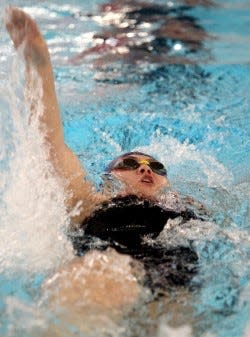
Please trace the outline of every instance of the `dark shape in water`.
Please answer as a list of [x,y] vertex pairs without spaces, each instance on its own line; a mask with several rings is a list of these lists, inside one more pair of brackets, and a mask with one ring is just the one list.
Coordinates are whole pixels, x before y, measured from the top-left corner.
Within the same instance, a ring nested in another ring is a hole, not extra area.
[[[76,254],[82,256],[90,249],[99,249],[103,250],[108,247],[112,247],[121,254],[126,254],[143,263],[146,272],[145,285],[149,287],[154,291],[157,289],[166,290],[171,286],[188,285],[197,271],[198,257],[195,251],[189,247],[168,247],[153,241],[160,233],[163,229],[168,219],[173,219],[181,216],[184,221],[197,218],[194,212],[188,209],[179,213],[172,210],[163,208],[159,205],[148,200],[142,199],[135,196],[132,195],[123,197],[117,197],[108,202],[104,203],[96,212],[83,222],[81,228],[84,232],[70,234]],[[93,238],[103,239],[103,244],[95,246]],[[145,239],[151,239],[150,243]]]

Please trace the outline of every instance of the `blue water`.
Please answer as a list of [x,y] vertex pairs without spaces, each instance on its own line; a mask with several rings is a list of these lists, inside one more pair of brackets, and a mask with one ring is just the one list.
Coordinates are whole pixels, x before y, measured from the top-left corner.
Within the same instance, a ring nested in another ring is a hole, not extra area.
[[[89,2],[71,1],[42,2],[35,5],[21,0],[14,3],[29,12],[37,20],[49,46],[54,68],[56,84],[67,144],[75,151],[86,168],[89,176],[98,187],[103,169],[112,158],[122,152],[139,149],[153,154],[166,164],[173,189],[195,197],[207,206],[216,224],[191,232],[187,230],[185,239],[191,241],[200,256],[200,272],[193,282],[195,290],[194,310],[190,319],[186,324],[192,326],[194,336],[203,336],[207,333],[220,337],[249,336],[250,301],[249,230],[249,180],[250,144],[249,140],[250,126],[250,46],[250,4],[240,1],[218,1],[209,7],[199,6],[181,8],[181,3],[175,2],[168,8],[177,9],[169,14],[171,18],[187,14],[206,34],[194,51],[184,39],[165,38],[163,48],[149,43],[150,51],[138,47],[142,42],[138,37],[137,46],[132,45],[125,56],[121,53],[91,53],[84,58],[81,64],[73,65],[68,61],[82,51],[94,46],[93,33],[111,32],[115,37],[117,26],[128,19],[105,18],[105,13],[100,10],[101,0]],[[41,283],[52,272],[42,267],[35,271],[17,267],[3,255],[1,261],[2,280],[0,290],[0,315],[3,319],[0,325],[0,333],[5,336],[34,336],[31,327],[39,325],[31,313],[39,300]],[[1,174],[1,216],[12,214],[18,219],[19,215],[6,202],[5,194],[9,184],[4,180],[12,152],[15,156],[14,135],[11,122],[14,117],[1,113],[2,136],[0,137],[2,148],[0,160]],[[5,83],[9,76],[14,53],[11,48],[7,34],[1,25],[2,36],[0,56],[1,100],[1,111],[12,110],[6,102],[9,93]],[[162,14],[150,25],[133,26],[128,32],[145,32],[149,35],[164,23]],[[137,312],[138,319],[130,320],[132,335],[144,337],[143,326],[147,324]],[[21,251],[27,237],[22,232],[16,239],[17,253]],[[166,2],[153,0],[147,3],[162,5],[166,9]],[[26,324],[16,323],[16,317],[21,317]],[[149,23],[150,16],[143,16],[143,22]],[[170,321],[167,311],[164,315],[166,324]],[[29,240],[33,241],[33,233],[31,229]],[[136,323],[142,329],[139,334]]]

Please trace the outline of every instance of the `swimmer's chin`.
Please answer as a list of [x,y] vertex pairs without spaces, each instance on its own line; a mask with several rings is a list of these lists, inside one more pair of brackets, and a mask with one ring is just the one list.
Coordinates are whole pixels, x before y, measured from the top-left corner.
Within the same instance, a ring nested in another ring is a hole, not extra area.
[[121,197],[125,197],[131,195],[137,196],[137,197],[150,200],[155,201],[157,200],[159,195],[161,195],[157,192],[153,192],[149,187],[148,190],[144,190],[128,189],[124,190],[119,192],[116,196]]

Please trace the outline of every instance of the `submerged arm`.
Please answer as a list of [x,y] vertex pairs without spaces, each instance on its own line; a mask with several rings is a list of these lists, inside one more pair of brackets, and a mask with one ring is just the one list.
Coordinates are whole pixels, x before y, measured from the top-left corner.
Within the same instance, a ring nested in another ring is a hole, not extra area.
[[[18,49],[22,52],[25,63],[25,77],[26,83],[25,87],[27,103],[29,104],[31,116],[37,112],[41,102],[43,106],[43,110],[39,118],[39,125],[49,150],[49,158],[58,174],[65,179],[66,190],[69,192],[68,207],[70,211],[80,200],[85,204],[79,217],[75,218],[76,221],[80,220],[86,216],[91,211],[90,209],[95,203],[95,197],[93,194],[91,184],[85,181],[85,173],[81,167],[79,160],[64,142],[63,128],[55,89],[53,73],[48,49],[47,45],[34,20],[27,14],[21,10],[13,7],[6,8],[6,27],[13,42],[16,49]],[[37,75],[38,73],[42,88],[42,95],[40,101],[38,96],[33,96],[38,87]]]

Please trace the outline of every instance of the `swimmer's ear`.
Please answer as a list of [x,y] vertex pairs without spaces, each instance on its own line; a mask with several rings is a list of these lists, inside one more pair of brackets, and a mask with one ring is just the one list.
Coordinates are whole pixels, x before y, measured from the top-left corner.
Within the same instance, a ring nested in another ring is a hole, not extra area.
[[166,187],[170,188],[171,186],[170,180],[167,178],[166,177],[167,180]]
[[168,178],[169,177],[165,177],[165,181],[163,189],[164,187],[164,189],[167,188],[169,189],[171,186],[170,182]]
[[102,183],[101,181],[100,187],[101,191],[105,194],[114,195],[122,189],[123,185],[121,181],[116,177],[110,173],[105,173],[101,175]]
[[162,186],[161,191],[162,192],[166,192],[170,190],[171,189],[171,185],[169,180],[166,176],[166,181],[164,185]]

